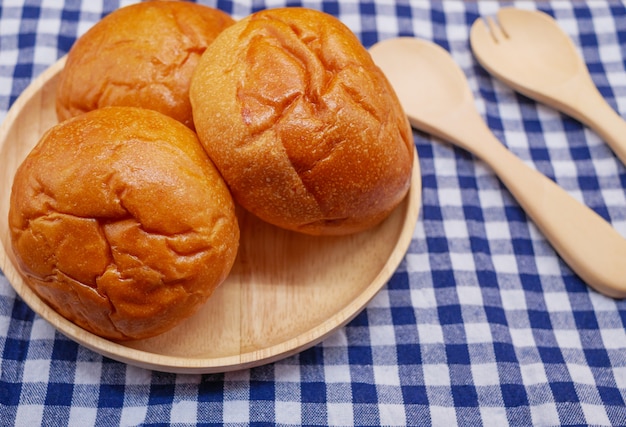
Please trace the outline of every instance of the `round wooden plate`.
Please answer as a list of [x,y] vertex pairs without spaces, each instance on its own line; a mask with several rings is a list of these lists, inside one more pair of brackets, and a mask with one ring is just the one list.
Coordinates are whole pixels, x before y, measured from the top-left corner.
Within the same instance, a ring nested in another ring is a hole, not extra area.
[[355,317],[387,282],[403,258],[411,240],[418,216],[421,197],[421,176],[416,154],[410,192],[402,204],[380,225],[363,233],[340,237],[313,237],[290,232],[271,226],[240,209],[241,243],[237,260],[230,275],[199,312],[172,330],[151,339],[128,342],[113,342],[89,333],[63,318],[38,298],[23,281],[15,266],[15,260],[11,249],[7,219],[12,181],[17,168],[45,131],[57,123],[55,111],[55,91],[58,75],[65,63],[62,58],[34,81],[15,102],[0,129],[0,185],[1,191],[0,214],[0,268],[21,298],[38,314],[69,338],[103,355],[122,362],[154,370],[182,373],[205,373],[222,372],[262,365],[294,354],[314,345]]

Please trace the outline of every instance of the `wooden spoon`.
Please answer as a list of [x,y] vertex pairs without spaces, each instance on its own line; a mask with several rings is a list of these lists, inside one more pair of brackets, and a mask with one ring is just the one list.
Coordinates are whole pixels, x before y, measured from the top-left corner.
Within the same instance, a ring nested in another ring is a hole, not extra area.
[[597,132],[607,143],[622,162],[626,164],[626,123],[604,99],[594,84],[586,66],[571,40],[552,17],[542,12],[510,8],[499,9],[497,16],[497,23],[491,18],[475,20],[470,32],[470,41],[473,52],[480,64],[489,72],[517,91],[535,100],[550,106],[582,122]]
[[554,182],[523,162],[504,147],[491,132],[476,109],[470,88],[462,71],[445,50],[432,43],[414,38],[397,38],[381,42],[373,46],[370,51],[374,60],[387,76],[398,95],[411,124],[416,128],[456,144],[479,157],[492,168],[563,259],[587,284],[603,294],[616,298],[626,298],[626,240],[599,215],[572,197]]

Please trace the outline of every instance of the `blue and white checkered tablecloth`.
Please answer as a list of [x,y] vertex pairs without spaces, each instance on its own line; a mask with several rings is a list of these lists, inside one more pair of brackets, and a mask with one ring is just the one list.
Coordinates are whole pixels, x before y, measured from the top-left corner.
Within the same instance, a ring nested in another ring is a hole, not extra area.
[[[558,256],[487,166],[466,152],[422,133],[414,132],[423,178],[422,209],[409,251],[388,284],[353,321],[320,344],[295,356],[253,369],[210,375],[176,375],[149,371],[107,359],[64,337],[24,305],[4,276],[0,276],[0,425],[36,426],[95,425],[400,425],[538,425],[626,425],[626,302],[607,298],[589,289]],[[575,2],[481,2],[408,0],[268,1],[205,1],[239,18],[261,8],[298,4],[335,14],[369,46],[377,41],[399,35],[418,36],[447,48],[467,75],[478,108],[492,130],[510,150],[598,212],[626,237],[626,169],[597,135],[574,120],[519,95],[491,77],[476,63],[468,44],[469,25],[480,16],[494,14],[503,4],[542,10],[554,16],[579,49],[604,97],[626,117],[626,5],[613,1]],[[2,0],[0,7],[0,120],[31,80],[66,53],[76,38],[103,16],[130,1]]]

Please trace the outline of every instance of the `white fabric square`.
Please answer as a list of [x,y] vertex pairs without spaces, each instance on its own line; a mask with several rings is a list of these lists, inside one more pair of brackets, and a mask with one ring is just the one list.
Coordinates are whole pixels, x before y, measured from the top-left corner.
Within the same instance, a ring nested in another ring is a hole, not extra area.
[[544,367],[541,363],[534,363],[532,364],[520,365],[520,370],[523,384],[527,386],[532,385],[543,384],[547,384],[548,382]]
[[70,412],[68,422],[68,426],[92,426],[96,425],[97,412],[97,408],[92,408],[72,406],[70,409]]
[[603,347],[608,350],[622,350],[626,348],[626,331],[623,329],[601,329],[600,333],[602,337]]
[[503,221],[489,221],[484,224],[487,237],[491,240],[496,240],[500,239],[505,240],[510,240],[511,236],[509,226],[507,222]]
[[431,424],[435,426],[450,426],[457,425],[457,421],[455,408],[451,407],[434,406],[430,406]]
[[380,424],[384,426],[406,426],[405,408],[403,405],[389,404],[379,404],[378,407],[379,410]]
[[351,403],[327,403],[327,411],[328,421],[329,425],[344,426],[349,426],[354,425],[353,408]]
[[411,302],[413,306],[418,309],[422,309],[433,308],[437,306],[436,298],[434,293],[434,289],[430,287],[426,287],[418,289],[411,289]]
[[512,344],[517,348],[522,347],[535,347],[536,343],[531,329],[510,328],[509,332],[511,337]]
[[456,290],[458,295],[459,301],[462,305],[474,305],[483,306],[483,299],[481,289],[477,286],[457,286]]
[[490,326],[488,323],[467,323],[464,325],[466,338],[468,344],[487,343],[493,342],[493,339]]
[[371,325],[370,328],[370,341],[373,346],[388,345],[396,345],[395,334],[395,330],[393,325]]
[[556,329],[552,332],[554,332],[555,338],[560,348],[578,349],[582,348],[579,334],[577,330],[572,330]]
[[492,254],[492,260],[496,273],[505,273],[518,274],[518,271],[516,259],[514,255],[502,254]]
[[[437,173],[437,175],[442,177],[447,176],[456,176],[456,160],[448,152],[448,156],[435,156],[433,159],[434,164],[434,168]],[[446,189],[438,186],[437,190],[440,196],[441,205],[445,205],[444,201],[446,200],[445,193],[441,193]],[[455,193],[454,198],[460,200],[460,193],[458,188],[454,189]],[[442,149],[441,147],[437,146],[434,148]]]
[[43,64],[46,68],[57,60],[57,50],[55,47],[43,46],[37,46],[34,52],[34,56],[33,60],[35,64]]
[[276,423],[284,425],[299,425],[302,423],[301,412],[301,404],[298,402],[294,402],[276,401],[275,405]]
[[45,425],[42,421],[44,405],[34,405],[22,404],[17,407],[16,419],[24,426],[38,426]]
[[137,385],[150,384],[152,375],[152,371],[131,365],[128,365],[126,369],[126,384]]
[[[503,207],[504,203],[503,204],[502,190],[498,189],[487,189],[485,188],[480,190],[479,197],[481,206],[483,209],[492,208],[499,208]],[[490,221],[485,223],[485,227],[489,230],[492,228],[498,229],[498,230],[504,226],[508,231],[508,226],[506,222],[498,222]],[[495,238],[497,235],[494,235]],[[506,236],[502,236],[503,238]]]
[[324,376],[325,382],[330,383],[350,383],[351,380],[350,369],[349,365],[324,365]]
[[504,407],[488,407],[484,406],[480,408],[481,418],[485,425],[498,426],[506,426],[510,424]]
[[421,253],[419,254],[407,254],[405,258],[407,265],[407,269],[410,271],[429,271],[430,267],[429,253]]
[[571,312],[572,310],[569,299],[568,293],[564,292],[544,292],[544,300],[546,305],[547,311],[555,313],[558,312]]
[[530,407],[532,425],[556,426],[561,425],[561,421],[555,404],[553,403],[545,403],[545,404],[533,406]]
[[39,316],[35,316],[32,327],[30,337],[30,341],[41,340],[53,340],[55,336],[55,329],[51,325],[51,324]]
[[449,252],[452,268],[456,271],[469,271],[474,272],[476,269],[474,261],[473,253],[467,253]]
[[581,402],[580,405],[588,425],[601,426],[609,426],[614,425],[609,418],[606,410],[603,405],[592,405],[585,402]]
[[573,382],[583,384],[594,385],[596,382],[593,374],[589,366],[581,364],[577,364],[573,365],[568,363],[568,370]]
[[502,289],[500,292],[501,296],[502,306],[504,310],[526,310],[527,308],[526,300],[524,291],[520,289]]
[[561,274],[559,263],[560,258],[556,256],[535,256],[535,261],[537,268],[537,273],[542,276],[560,276]]
[[144,423],[146,419],[147,410],[147,406],[126,406],[121,409],[120,424],[122,426],[136,426],[140,425]]
[[280,364],[281,363],[274,365],[274,375],[276,381],[285,382],[298,382],[301,380],[300,369],[300,365]]
[[373,367],[374,379],[376,384],[385,385],[395,386],[400,387],[400,381],[398,369],[398,366],[394,365],[374,365]]
[[22,377],[22,381],[25,383],[48,382],[49,378],[50,368],[50,361],[46,359],[27,359],[24,364],[24,368]]
[[468,235],[467,222],[464,220],[446,220],[443,224],[446,237],[449,238],[458,238],[467,239]]
[[471,368],[473,383],[476,386],[492,386],[500,384],[500,380],[499,376],[498,367],[496,363],[486,363],[484,364],[472,364]]
[[197,422],[198,401],[184,400],[182,401],[173,402],[171,412],[170,418],[172,423],[177,423],[193,424]]
[[[87,384],[96,385],[100,384],[102,380],[101,373],[102,365],[99,363],[88,362],[82,361],[77,361],[75,370],[74,383],[77,384]],[[147,381],[142,384],[150,384],[150,380]],[[126,379],[128,382],[128,375]]]
[[430,386],[450,386],[450,376],[449,369],[448,365],[444,364],[427,364],[423,366],[424,382]]
[[462,202],[461,193],[459,188],[449,188],[439,187],[438,189],[439,197],[439,201],[441,206],[462,206]]
[[419,341],[421,344],[444,343],[442,328],[439,324],[422,324],[418,323],[417,326]]
[[247,423],[250,421],[249,412],[249,402],[241,400],[225,400],[223,403],[223,421],[225,424],[230,423]]

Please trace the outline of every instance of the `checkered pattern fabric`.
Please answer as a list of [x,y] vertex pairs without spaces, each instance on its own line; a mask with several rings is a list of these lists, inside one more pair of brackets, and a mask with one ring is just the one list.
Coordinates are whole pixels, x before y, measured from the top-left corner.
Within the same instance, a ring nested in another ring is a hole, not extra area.
[[[144,425],[471,425],[626,425],[626,302],[607,298],[589,289],[561,260],[487,166],[462,150],[417,131],[414,136],[423,176],[423,199],[419,220],[407,255],[387,285],[353,321],[320,344],[295,356],[253,369],[214,375],[179,375],[154,372],[112,361],[67,339],[31,311],[15,293],[5,277],[0,275],[0,424],[25,426]],[[262,8],[299,4],[337,15],[368,47],[379,40],[400,35],[421,37],[446,47],[467,75],[479,110],[492,130],[510,150],[598,212],[626,237],[626,170],[604,142],[582,124],[517,94],[486,73],[473,58],[468,41],[469,28],[476,18],[492,14],[504,3],[418,0],[264,1],[206,1],[238,18]],[[68,51],[73,42],[102,16],[130,1],[1,0],[0,7],[0,120],[31,80]],[[553,16],[575,42],[602,94],[618,112],[626,113],[626,6],[621,2],[599,0],[592,2],[507,2],[521,8],[540,8]]]

